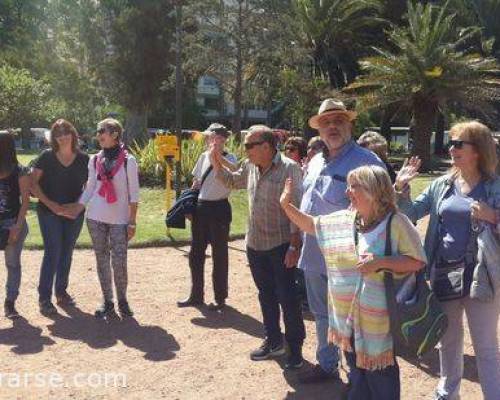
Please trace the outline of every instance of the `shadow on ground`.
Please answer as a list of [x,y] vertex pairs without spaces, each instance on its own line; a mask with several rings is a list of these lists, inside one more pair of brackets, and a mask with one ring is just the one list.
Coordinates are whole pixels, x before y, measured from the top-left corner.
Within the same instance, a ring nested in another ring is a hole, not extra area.
[[[407,362],[413,365],[427,374],[434,377],[439,377],[440,368],[439,361],[439,353],[437,349],[434,349],[434,351],[428,353],[420,359],[404,358]],[[463,378],[472,382],[479,383],[479,379],[478,377],[475,356],[464,354],[464,369]]]
[[3,345],[13,346],[11,351],[18,355],[33,354],[38,353],[44,350],[44,346],[54,345],[55,343],[50,337],[41,335],[43,329],[31,325],[28,320],[23,317],[20,317],[13,320],[13,323],[12,327],[5,329],[0,329],[0,344]]
[[48,328],[52,336],[59,337],[68,340],[80,341],[95,349],[108,348],[113,346],[120,341],[126,346],[142,352],[145,359],[152,361],[166,361],[174,358],[180,347],[174,336],[159,326],[142,325],[134,318],[127,318],[122,320],[117,316],[108,321],[97,319],[91,314],[84,312],[77,307],[63,307],[68,316],[58,314],[52,317],[53,323]]
[[191,321],[194,325],[211,329],[234,329],[242,332],[248,335],[263,339],[263,327],[261,322],[250,316],[242,313],[233,307],[227,305],[223,312],[216,312],[208,310],[206,307],[199,307],[200,312],[202,313],[203,317],[192,318]]
[[283,370],[283,375],[289,386],[296,390],[293,392],[288,392],[284,400],[301,400],[305,399],[324,400],[342,400],[346,399],[347,391],[347,385],[339,380],[333,380],[316,384],[301,384],[298,380],[298,374],[303,371],[312,368],[312,364],[306,361],[301,369],[297,370],[288,370],[284,368],[286,358],[283,358],[278,361]]

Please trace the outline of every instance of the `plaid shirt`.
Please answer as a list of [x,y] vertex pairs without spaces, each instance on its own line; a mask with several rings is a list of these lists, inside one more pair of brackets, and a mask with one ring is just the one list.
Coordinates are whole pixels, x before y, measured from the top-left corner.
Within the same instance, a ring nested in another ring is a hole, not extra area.
[[261,251],[269,250],[290,241],[290,234],[298,232],[297,227],[291,223],[281,207],[279,201],[286,179],[291,177],[294,190],[292,203],[298,207],[301,198],[302,176],[300,166],[292,160],[277,152],[269,169],[261,173],[258,167],[246,160],[238,171],[233,172],[223,169],[216,176],[228,187],[232,189],[247,189],[249,209],[248,226],[246,237],[247,246],[254,250]]

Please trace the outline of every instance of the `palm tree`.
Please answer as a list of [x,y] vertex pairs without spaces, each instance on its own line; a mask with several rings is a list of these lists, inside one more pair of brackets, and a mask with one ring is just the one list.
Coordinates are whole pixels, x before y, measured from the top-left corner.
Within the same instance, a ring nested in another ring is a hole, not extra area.
[[353,81],[358,72],[358,63],[359,51],[372,39],[373,28],[381,24],[381,19],[376,17],[381,9],[381,0],[294,0],[295,12],[300,23],[302,34],[308,46],[311,50],[313,62],[316,74],[328,79],[332,88],[341,88]]
[[429,4],[425,5],[408,2],[408,25],[403,27],[394,27],[389,36],[389,41],[394,51],[376,49],[376,57],[364,59],[361,64],[366,74],[359,77],[347,90],[359,94],[362,108],[384,108],[388,106],[394,106],[408,110],[412,116],[412,127],[415,153],[421,157],[425,168],[430,168],[430,140],[437,113],[447,107],[458,107],[485,114],[493,112],[492,102],[500,99],[500,73],[496,60],[461,50],[478,28],[471,28],[458,32],[454,25],[455,15],[446,12],[447,3],[442,8]]

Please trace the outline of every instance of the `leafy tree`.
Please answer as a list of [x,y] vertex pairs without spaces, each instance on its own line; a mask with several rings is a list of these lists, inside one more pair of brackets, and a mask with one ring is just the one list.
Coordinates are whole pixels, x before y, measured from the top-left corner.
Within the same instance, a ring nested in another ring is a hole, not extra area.
[[394,28],[389,34],[389,40],[395,51],[376,49],[377,56],[365,59],[362,63],[365,73],[349,86],[348,91],[359,94],[363,108],[382,108],[395,105],[401,109],[408,109],[412,116],[412,128],[414,144],[414,152],[421,157],[426,168],[430,167],[430,138],[438,111],[447,107],[462,107],[475,112],[485,114],[494,112],[491,103],[499,99],[498,65],[495,60],[461,50],[462,46],[475,32],[474,28],[460,32],[454,26],[455,15],[447,14],[445,7],[408,2],[408,26]]
[[26,140],[30,135],[29,128],[41,120],[45,120],[46,104],[46,96],[50,88],[46,82],[33,78],[28,70],[18,69],[8,66],[1,66],[0,69],[0,102],[0,126],[6,128],[21,128],[21,136],[23,140],[23,144],[26,144]]
[[294,0],[295,11],[300,23],[301,33],[307,45],[310,49],[316,75],[328,79],[332,88],[341,88],[352,82],[358,73],[358,58],[367,44],[372,43],[374,28],[380,25],[382,21],[378,16],[381,10],[382,1],[377,0]]

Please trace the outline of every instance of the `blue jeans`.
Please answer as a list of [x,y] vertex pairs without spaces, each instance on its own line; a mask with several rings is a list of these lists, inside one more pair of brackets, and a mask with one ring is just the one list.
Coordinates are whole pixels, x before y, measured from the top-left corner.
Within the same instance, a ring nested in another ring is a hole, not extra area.
[[352,352],[344,352],[348,366],[350,370],[349,377],[350,388],[348,393],[347,400],[400,400],[400,378],[399,367],[396,360],[394,365],[378,370],[367,370],[356,367],[356,355]]
[[280,327],[280,304],[284,315],[285,337],[289,346],[292,351],[301,349],[305,335],[305,330],[300,302],[296,289],[294,268],[285,268],[284,260],[289,244],[287,243],[269,250],[263,251],[257,251],[247,247],[247,255],[252,275],[258,290],[258,295],[262,313],[266,338],[273,344],[282,343],[282,335]]
[[328,279],[326,274],[309,273],[305,269],[305,278],[309,307],[314,316],[316,325],[317,343],[316,357],[319,364],[323,370],[329,373],[336,371],[338,367],[339,357],[339,350],[337,346],[328,343],[328,329],[329,325],[328,316]]
[[84,218],[83,212],[74,220],[68,219],[43,210],[38,210],[37,212],[44,245],[44,254],[40,274],[39,286],[38,288],[40,301],[46,301],[51,299],[55,276],[55,289],[56,295],[63,294],[67,290],[73,251],[82,227]]
[[[4,251],[5,263],[7,270],[6,293],[6,300],[12,301],[16,301],[18,296],[21,279],[21,266],[20,257],[24,242],[28,233],[28,227],[25,221],[16,242],[7,245]],[[10,227],[16,222],[13,218],[12,220],[1,221],[0,224],[3,227]]]

